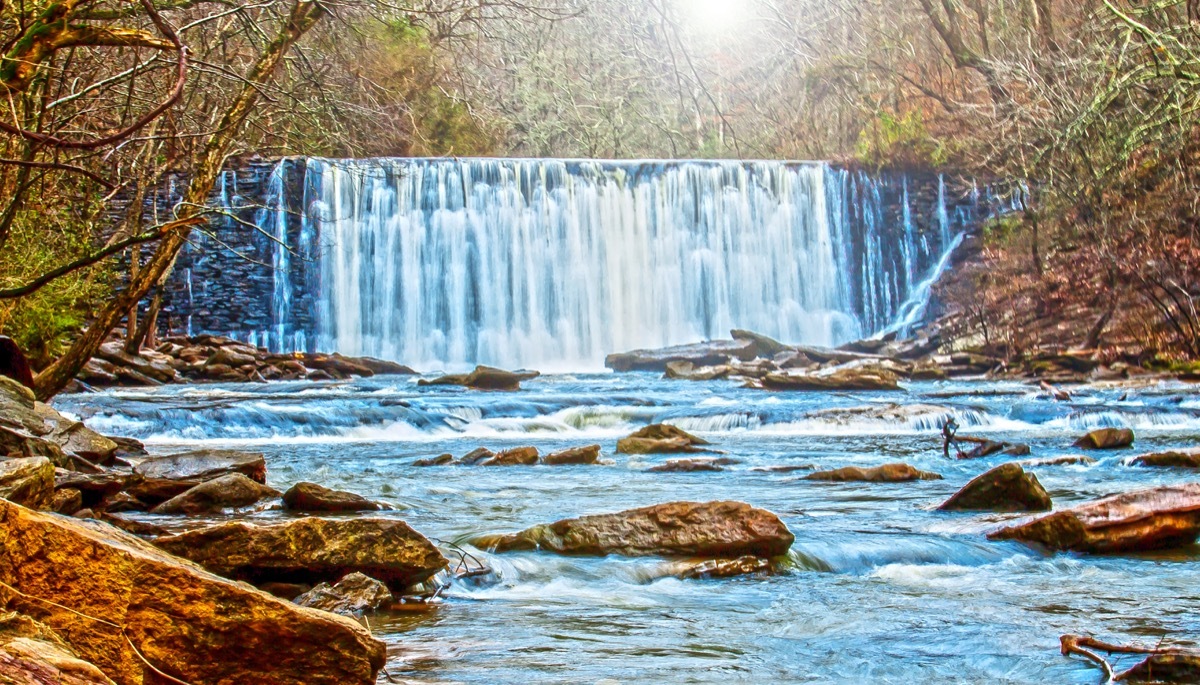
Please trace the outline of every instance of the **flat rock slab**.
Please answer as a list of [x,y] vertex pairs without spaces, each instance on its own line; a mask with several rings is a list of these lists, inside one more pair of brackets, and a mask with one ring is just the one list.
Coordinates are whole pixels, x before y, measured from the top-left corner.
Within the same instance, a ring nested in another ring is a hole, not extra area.
[[[158,668],[186,682],[210,685],[372,685],[385,661],[385,645],[351,619],[292,605],[248,586],[222,578],[106,524],[37,512],[0,500],[0,580],[25,594],[25,598],[0,587],[0,596],[12,607],[38,620],[69,639],[78,657],[95,665],[120,685],[156,682],[130,643]],[[124,630],[110,629],[79,614],[117,623]],[[68,607],[73,611],[27,598],[34,597]]]
[[447,561],[430,541],[400,520],[379,518],[333,519],[307,517],[283,523],[259,526],[241,522],[233,522],[155,540],[155,544],[167,551],[199,563],[211,571],[227,577],[259,584],[270,581],[301,583],[336,582],[349,573],[361,572],[399,590],[428,579],[446,566]]
[[818,391],[841,390],[850,391],[871,390],[897,391],[902,389],[899,385],[898,376],[890,370],[875,366],[858,365],[808,372],[791,371],[793,372],[767,374],[761,381],[762,387],[767,390],[786,391]]
[[264,456],[260,453],[243,452],[228,450],[199,450],[172,455],[155,457],[144,460],[135,467],[134,472],[148,480],[153,479],[201,482],[214,479],[230,473],[241,473],[260,483],[266,483],[266,466]]
[[892,463],[870,468],[851,466],[825,471],[819,471],[805,476],[804,480],[810,480],[840,482],[903,482],[919,480],[939,480],[943,477],[936,473],[921,471],[910,465],[902,463]]
[[383,583],[361,573],[351,573],[335,584],[322,583],[294,599],[295,604],[349,616],[359,615],[392,603],[393,595]]
[[381,509],[380,505],[354,493],[334,490],[310,482],[302,482],[294,485],[283,494],[283,504],[285,509],[295,511],[318,512],[356,511],[372,511]]
[[674,346],[655,350],[645,349],[607,355],[605,362],[605,366],[618,372],[641,371],[653,371],[664,372],[668,364],[674,362],[689,362],[697,367],[726,365],[732,359],[748,361],[757,357],[759,353],[755,343],[745,340],[715,340],[713,341]]
[[42,457],[0,459],[0,498],[35,509],[46,509],[53,499],[55,486],[55,468],[49,459]]
[[1034,474],[1028,473],[1017,463],[1007,463],[990,470],[973,479],[937,508],[941,510],[962,510],[1007,512],[1026,511],[1046,511],[1051,509],[1052,503],[1050,496],[1042,486]]
[[725,470],[719,458],[690,458],[688,459],[671,459],[662,464],[647,469],[648,472],[717,472]]
[[595,444],[586,446],[571,448],[545,455],[542,460],[546,465],[592,465],[598,463],[601,453],[601,445]]
[[1085,449],[1117,449],[1131,446],[1135,440],[1134,432],[1128,428],[1102,428],[1088,433],[1077,440],[1073,445]]
[[1010,539],[1039,544],[1051,550],[1093,553],[1123,553],[1173,547],[1192,544],[1200,533],[1200,482],[1180,485],[1163,486],[1127,492],[1042,516],[995,531],[987,536],[994,541]]
[[279,497],[281,493],[275,489],[257,482],[240,473],[232,473],[201,483],[153,508],[150,513],[161,514],[187,514],[191,515],[220,512],[225,509],[240,508],[255,504],[263,500]]
[[615,513],[585,516],[532,527],[516,534],[480,537],[475,542],[476,546],[497,551],[540,550],[572,555],[677,556],[735,558],[748,555],[768,558],[785,554],[795,538],[783,522],[773,513],[736,501],[672,502]]
[[1181,449],[1140,455],[1130,460],[1130,465],[1143,466],[1182,468],[1189,468],[1193,469],[1200,468],[1200,449]]

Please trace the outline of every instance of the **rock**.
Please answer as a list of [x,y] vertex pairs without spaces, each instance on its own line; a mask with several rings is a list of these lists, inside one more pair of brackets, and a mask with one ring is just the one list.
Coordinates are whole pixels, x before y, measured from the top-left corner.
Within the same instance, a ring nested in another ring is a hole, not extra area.
[[90,385],[97,386],[104,386],[116,384],[119,380],[115,371],[115,366],[109,362],[99,359],[93,358],[88,361],[77,375],[76,378]]
[[921,471],[910,465],[903,463],[891,463],[868,468],[851,466],[830,470],[816,472],[803,477],[807,480],[842,482],[856,481],[865,482],[902,482],[918,480],[939,480],[943,477],[936,473]]
[[206,361],[205,366],[209,368],[219,365],[234,368],[249,364],[253,364],[257,361],[255,355],[239,352],[229,347],[221,347]]
[[668,362],[689,362],[697,367],[716,366],[729,363],[731,359],[746,361],[754,359],[758,355],[755,343],[743,340],[718,340],[670,347],[656,350],[636,350],[624,353],[610,354],[605,358],[605,366],[618,372],[641,371],[665,372]]
[[144,502],[126,492],[119,492],[107,498],[98,504],[98,508],[106,512],[115,513],[135,511],[139,512],[148,511],[151,507]]
[[1132,445],[1135,439],[1134,432],[1127,428],[1102,428],[1088,433],[1076,441],[1073,445],[1085,449],[1108,449],[1123,448]]
[[1153,654],[1149,656],[1123,673],[1120,681],[1129,683],[1176,684],[1190,684],[1200,683],[1200,654],[1186,652]]
[[1132,465],[1162,467],[1187,468],[1200,468],[1200,449],[1185,449],[1183,450],[1175,450],[1139,455],[1128,462]]
[[412,466],[422,467],[437,466],[451,464],[454,460],[453,455],[446,453],[448,454],[442,454],[435,457],[418,459],[413,462]]
[[543,457],[543,463],[550,465],[592,465],[598,462],[601,452],[601,446],[597,444],[563,450],[549,454]]
[[689,444],[698,445],[708,445],[712,443],[695,436],[675,426],[668,424],[652,424],[644,427],[629,435],[630,438],[638,438],[662,440],[663,439],[674,439],[678,438],[687,440]]
[[46,509],[50,504],[54,495],[55,469],[52,463],[44,457],[0,459],[0,498],[34,509]]
[[699,381],[707,381],[727,377],[733,370],[731,366],[727,365],[696,367],[691,361],[673,361],[666,364],[664,378],[673,379]]
[[124,344],[119,341],[111,341],[102,344],[97,352],[97,356],[116,365],[119,378],[123,369],[134,372],[138,376],[150,379],[156,383],[170,383],[175,381],[177,377],[177,372],[167,364],[148,360],[138,355],[127,354],[124,350]]
[[[385,661],[385,645],[351,619],[292,605],[243,584],[221,578],[105,524],[41,513],[0,501],[0,580],[24,593],[72,609],[67,611],[0,590],[8,606],[43,622],[59,634],[71,636],[79,657],[92,663],[121,685],[149,683],[139,651],[151,664],[188,683],[258,683],[276,685],[373,685]],[[101,629],[84,615],[120,622],[122,630]]]
[[131,484],[140,480],[138,476],[109,471],[97,474],[75,472],[62,469],[55,469],[55,490],[65,488],[79,490],[82,494],[83,506],[90,507],[95,507],[120,492]]
[[170,534],[166,528],[140,521],[111,514],[106,512],[99,515],[98,519],[128,533],[143,537],[153,538]]
[[225,509],[249,506],[263,500],[281,496],[279,491],[257,482],[240,473],[233,473],[199,484],[153,508],[150,513],[161,514],[186,514],[190,515],[219,512]]
[[322,583],[293,600],[298,605],[349,616],[356,616],[389,604],[393,601],[393,595],[384,584],[357,571],[346,576],[333,585]]
[[334,490],[312,483],[302,482],[294,485],[283,494],[283,505],[286,510],[313,512],[318,511],[372,511],[381,509],[379,505],[355,493]]
[[365,368],[378,375],[416,375],[417,372],[407,366],[394,362],[367,357],[360,357],[353,359],[357,364]]
[[1017,463],[1007,463],[992,469],[973,479],[937,508],[946,511],[962,510],[1012,512],[1021,511],[1049,511],[1052,506],[1051,498],[1034,475],[1026,472]]
[[193,485],[225,475],[233,473],[240,473],[260,483],[266,483],[266,464],[262,454],[227,450],[198,450],[166,456],[153,457],[142,462],[135,467],[134,472],[148,480],[186,481]]
[[1053,550],[1103,554],[1141,551],[1192,544],[1200,533],[1200,482],[1142,489],[1105,498],[1042,516],[998,530],[988,535],[991,540],[1013,539],[1028,543],[1036,543]]
[[861,366],[839,366],[829,369],[801,372],[796,370],[765,375],[761,382],[762,387],[769,390],[821,391],[828,390],[852,391],[857,390],[881,390],[890,391],[901,390],[897,375],[892,371],[876,366],[859,365]]
[[679,579],[708,579],[733,577],[742,575],[761,574],[769,574],[772,570],[769,560],[753,556],[744,556],[734,559],[724,559],[706,560],[691,566],[675,574]]
[[39,622],[15,612],[0,613],[0,682],[9,685],[115,685],[95,665],[78,658],[77,654],[50,628]]
[[527,466],[537,464],[539,457],[539,453],[536,447],[527,446],[514,448],[497,453],[492,457],[481,462],[480,465],[487,466]]
[[733,329],[730,336],[736,341],[752,343],[757,357],[772,358],[779,354],[794,352],[796,348],[779,342],[764,335],[745,330]]
[[723,471],[723,468],[716,458],[692,458],[688,459],[674,459],[668,460],[664,463],[647,469],[648,472],[708,472]]
[[291,601],[313,589],[312,585],[303,583],[266,582],[256,585],[259,589],[274,596]]
[[418,386],[443,385],[459,385],[476,389],[514,391],[520,389],[520,382],[538,377],[541,373],[534,371],[521,371],[513,372],[481,365],[476,367],[470,374],[455,374],[442,376],[431,380],[423,379],[418,381]]
[[459,463],[466,465],[473,465],[483,461],[494,457],[495,453],[489,449],[481,447],[475,449],[463,456]]
[[81,491],[73,488],[65,488],[56,490],[48,507],[49,510],[66,516],[71,516],[76,512],[83,508],[83,499]]
[[9,336],[0,336],[0,375],[11,379],[27,388],[32,389],[34,384],[34,380],[31,367],[25,355],[18,345]]
[[379,580],[396,590],[427,580],[446,566],[447,561],[432,543],[400,520],[375,518],[331,519],[307,517],[282,523],[258,526],[242,522],[233,522],[155,540],[156,544],[165,550],[192,560],[221,575],[254,583],[270,581],[317,583],[337,581],[348,573],[361,572]]
[[1049,466],[1062,465],[1092,465],[1096,463],[1096,460],[1090,457],[1079,455],[1064,455],[1059,457],[1030,459],[1013,462],[1023,467]]
[[741,502],[715,501],[706,503],[688,502],[673,502],[615,513],[585,516],[532,527],[516,534],[480,537],[474,544],[481,549],[494,549],[499,552],[536,549],[563,554],[645,556],[649,555],[735,558],[745,555],[773,557],[785,554],[795,538],[775,514]]
[[802,464],[800,465],[775,465],[752,467],[748,470],[754,472],[781,473],[789,473],[806,470],[809,471],[818,469],[814,464]]
[[685,438],[654,439],[650,438],[627,437],[618,440],[616,451],[619,453],[635,455],[642,454],[675,453],[700,453],[712,451],[697,446]]
[[49,432],[45,437],[55,443],[67,454],[73,454],[93,463],[107,463],[119,449],[116,442],[88,428],[81,423],[67,418],[48,405],[38,402],[34,406],[34,411],[43,421]]

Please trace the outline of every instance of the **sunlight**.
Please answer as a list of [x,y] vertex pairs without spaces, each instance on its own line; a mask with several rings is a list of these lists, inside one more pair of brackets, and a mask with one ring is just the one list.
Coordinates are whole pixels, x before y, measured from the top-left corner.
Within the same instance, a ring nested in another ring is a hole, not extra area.
[[706,32],[717,33],[725,32],[743,22],[747,14],[746,2],[742,0],[678,0],[680,8],[691,23],[697,28]]

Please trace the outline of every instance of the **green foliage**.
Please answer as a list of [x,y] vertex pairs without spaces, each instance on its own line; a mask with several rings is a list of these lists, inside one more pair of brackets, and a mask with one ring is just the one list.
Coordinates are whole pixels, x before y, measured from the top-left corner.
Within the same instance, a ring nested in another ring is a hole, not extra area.
[[1023,218],[1018,214],[1008,214],[991,218],[984,223],[982,227],[983,237],[987,244],[994,246],[1006,246],[1017,236],[1024,222]]
[[929,134],[920,111],[914,110],[900,117],[888,111],[880,111],[872,121],[860,131],[856,148],[856,159],[864,165],[876,168],[891,167],[938,167],[946,164],[949,156],[947,148]]

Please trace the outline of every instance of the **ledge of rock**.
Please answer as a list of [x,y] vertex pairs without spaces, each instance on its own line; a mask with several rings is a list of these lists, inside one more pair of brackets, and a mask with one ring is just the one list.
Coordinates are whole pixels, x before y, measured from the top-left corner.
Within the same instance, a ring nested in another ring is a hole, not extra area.
[[1163,486],[1127,492],[1042,516],[995,531],[987,536],[993,540],[1016,540],[1028,543],[1036,543],[1052,550],[1092,553],[1115,553],[1141,551],[1192,544],[1200,533],[1200,482],[1181,485]]
[[618,440],[616,452],[626,454],[683,453],[705,452],[712,451],[698,447],[710,443],[674,426],[667,424],[653,424],[644,427],[624,438]]
[[1143,466],[1185,468],[1195,469],[1200,467],[1200,449],[1184,449],[1145,454],[1135,457],[1128,462],[1132,465]]
[[26,616],[13,612],[0,613],[0,682],[9,685],[114,685],[112,681],[93,664],[81,659],[62,638],[47,626]]
[[[269,683],[273,685],[373,685],[385,661],[385,645],[349,618],[295,606],[245,585],[221,578],[108,525],[37,512],[0,500],[0,580],[20,590],[25,597],[0,588],[8,607],[41,621],[60,635],[68,636],[76,653],[122,685],[137,685],[154,682],[130,642],[158,669],[191,683]],[[108,630],[80,614],[120,623],[124,630]],[[26,597],[36,597],[73,609],[68,611]]]
[[125,491],[140,501],[153,506],[175,497],[202,483],[233,473],[240,473],[257,482],[266,484],[266,464],[262,454],[224,450],[198,450],[172,455],[148,458],[134,467],[134,474],[142,479],[128,486]]
[[673,502],[615,513],[585,516],[533,527],[515,534],[480,537],[474,544],[479,548],[499,551],[530,550],[538,549],[563,554],[645,556],[651,555],[732,558],[748,555],[767,558],[786,554],[795,537],[774,513],[734,501]]
[[447,561],[431,542],[400,520],[375,518],[329,519],[307,517],[283,523],[259,526],[241,522],[233,522],[159,539],[154,543],[165,550],[199,563],[214,573],[254,583],[273,581],[306,583],[335,582],[350,573],[361,572],[398,590],[428,579],[446,566]]
[[55,484],[55,468],[48,458],[42,457],[0,459],[0,497],[33,509],[44,509],[49,506],[54,496]]
[[937,508],[941,510],[968,510],[1010,512],[1023,511],[1046,511],[1052,508],[1052,500],[1034,474],[1026,473],[1018,463],[1007,463],[992,469],[973,479]]
[[726,377],[732,374],[734,370],[731,365],[705,366],[697,367],[692,361],[674,361],[666,363],[664,378],[685,380],[702,381],[713,380]]
[[346,576],[334,584],[322,583],[294,599],[293,602],[298,605],[349,616],[356,616],[389,604],[393,601],[393,595],[383,583],[357,571]]
[[919,470],[909,464],[901,463],[890,463],[879,466],[866,468],[853,466],[849,466],[831,470],[820,471],[804,476],[804,480],[830,481],[837,482],[903,482],[919,480],[939,480],[943,477],[938,474]]
[[282,498],[284,509],[305,512],[369,511],[380,510],[380,505],[354,493],[334,490],[310,482],[301,482],[294,485],[285,492]]
[[729,363],[731,359],[746,361],[754,360],[758,355],[757,347],[753,342],[744,340],[717,340],[676,346],[654,350],[644,349],[607,355],[604,366],[618,372],[641,371],[665,372],[669,363],[676,362],[689,362],[695,367],[717,366]]
[[1127,428],[1102,428],[1088,433],[1077,440],[1073,445],[1085,449],[1112,449],[1128,447],[1134,443],[1135,437],[1134,432]]
[[241,473],[232,473],[199,484],[153,508],[151,512],[157,514],[187,514],[191,515],[220,512],[225,509],[246,507],[267,499],[279,497],[281,493],[276,490],[251,479]]
[[814,371],[792,371],[768,374],[760,381],[761,387],[768,390],[787,391],[819,391],[834,390],[857,391],[861,390],[888,391],[902,390],[898,383],[899,378],[894,372],[881,366],[864,364],[862,365],[846,365]]
[[470,374],[454,374],[446,375],[433,379],[422,379],[418,381],[418,386],[457,385],[475,389],[513,391],[520,390],[520,382],[539,377],[540,373],[536,371],[509,371],[481,365],[476,367]]
[[545,455],[542,460],[546,465],[590,465],[598,463],[601,452],[601,446],[596,444],[580,447],[571,448]]

